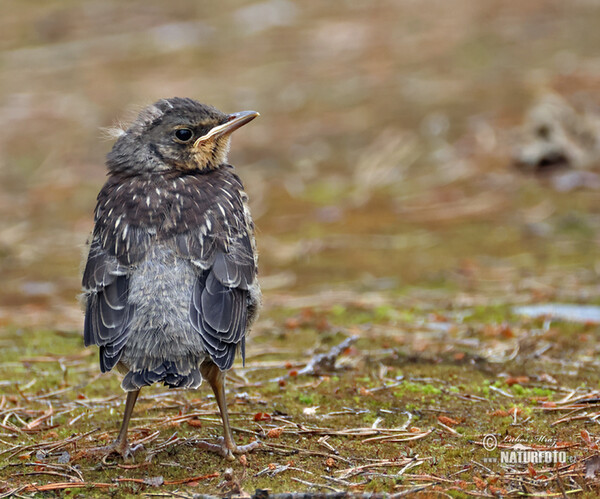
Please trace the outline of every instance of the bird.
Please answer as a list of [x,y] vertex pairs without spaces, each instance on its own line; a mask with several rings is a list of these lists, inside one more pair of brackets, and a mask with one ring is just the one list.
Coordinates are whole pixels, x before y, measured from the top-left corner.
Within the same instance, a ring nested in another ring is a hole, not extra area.
[[234,455],[251,451],[261,443],[256,441],[244,446],[236,446],[233,440],[226,403],[225,378],[238,352],[245,363],[245,340],[261,306],[261,292],[257,277],[257,255],[253,222],[242,182],[227,159],[231,134],[260,115],[255,110],[228,114],[189,98],[176,97],[160,100],[145,108],[126,130],[122,130],[107,157],[108,178],[98,195],[82,280],[85,315],[83,335],[85,346],[99,346],[99,363],[102,373],[116,368],[123,375],[121,386],[127,395],[122,423],[116,440],[110,445],[92,449],[104,455],[119,454],[126,460],[138,449],[129,445],[126,432],[141,388],[160,382],[169,387],[195,389],[206,379],[213,390],[222,420],[223,435],[216,444],[202,441],[199,446],[231,460]]

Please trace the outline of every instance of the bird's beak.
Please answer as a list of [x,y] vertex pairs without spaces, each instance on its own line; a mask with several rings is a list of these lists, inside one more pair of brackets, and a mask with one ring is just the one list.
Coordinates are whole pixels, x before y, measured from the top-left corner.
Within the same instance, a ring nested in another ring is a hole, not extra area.
[[235,113],[228,115],[228,120],[223,124],[214,127],[207,133],[196,140],[193,147],[196,148],[203,142],[230,134],[234,131],[253,120],[255,118],[259,116],[259,113],[255,111],[244,111]]

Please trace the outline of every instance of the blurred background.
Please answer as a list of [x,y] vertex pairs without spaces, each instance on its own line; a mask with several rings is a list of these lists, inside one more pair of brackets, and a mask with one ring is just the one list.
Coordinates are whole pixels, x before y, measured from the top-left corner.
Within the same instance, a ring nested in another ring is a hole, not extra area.
[[96,194],[105,180],[104,158],[113,143],[103,128],[130,121],[141,108],[163,97],[188,96],[230,112],[254,108],[262,117],[234,135],[230,160],[246,184],[255,217],[267,308],[287,303],[284,298],[337,292],[339,297],[375,293],[417,297],[439,292],[471,304],[499,299],[513,303],[525,300],[598,302],[600,226],[599,163],[600,5],[593,0],[505,2],[498,0],[416,0],[312,2],[289,0],[156,1],[78,0],[3,0],[0,28],[0,325],[80,330],[83,320],[77,302],[80,257],[91,225]]

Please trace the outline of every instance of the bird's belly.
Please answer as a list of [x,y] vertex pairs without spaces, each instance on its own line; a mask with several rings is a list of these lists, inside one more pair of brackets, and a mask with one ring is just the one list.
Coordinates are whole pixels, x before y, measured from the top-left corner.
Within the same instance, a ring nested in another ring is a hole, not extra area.
[[152,369],[166,361],[174,362],[183,373],[198,366],[205,357],[203,344],[199,334],[193,330],[189,317],[189,312],[193,287],[197,276],[190,261],[178,257],[167,245],[157,244],[150,248],[146,256],[131,276],[129,288],[129,303],[134,306],[134,312],[129,329],[129,337],[120,361],[130,370]]

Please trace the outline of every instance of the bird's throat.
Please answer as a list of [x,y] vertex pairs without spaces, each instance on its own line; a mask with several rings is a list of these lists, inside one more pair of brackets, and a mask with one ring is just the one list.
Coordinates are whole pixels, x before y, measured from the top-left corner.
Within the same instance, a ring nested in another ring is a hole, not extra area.
[[188,172],[190,169],[204,171],[217,169],[219,166],[227,163],[227,156],[229,149],[229,137],[222,137],[217,139],[199,143],[194,149],[191,160],[187,165],[182,165]]

